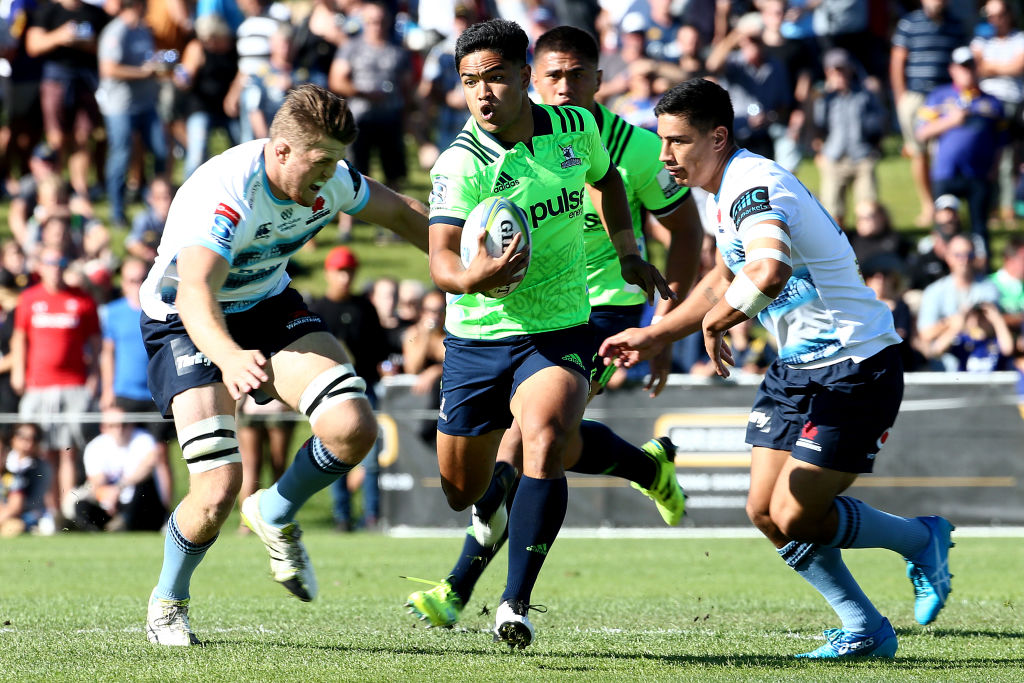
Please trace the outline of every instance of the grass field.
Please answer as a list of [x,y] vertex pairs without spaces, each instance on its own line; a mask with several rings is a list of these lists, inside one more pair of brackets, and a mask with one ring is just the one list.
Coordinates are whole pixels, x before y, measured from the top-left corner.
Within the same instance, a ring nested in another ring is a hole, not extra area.
[[832,613],[812,589],[785,567],[765,541],[754,539],[589,540],[562,539],[555,545],[533,597],[550,611],[532,617],[539,632],[534,646],[514,653],[491,641],[492,614],[504,580],[504,560],[485,576],[456,630],[427,630],[403,612],[404,596],[417,586],[398,576],[442,577],[460,546],[457,539],[409,539],[312,531],[305,536],[320,579],[321,595],[315,603],[301,604],[269,579],[265,556],[257,540],[225,532],[195,575],[191,623],[206,647],[185,649],[151,647],[143,632],[145,602],[159,569],[163,538],[158,535],[77,535],[51,538],[25,537],[0,544],[0,681],[88,680],[235,681],[386,680],[395,681],[621,680],[966,681],[1020,681],[1024,643],[1024,588],[1020,581],[1024,547],[1019,539],[960,538],[952,556],[955,592],[936,624],[920,628],[912,618],[912,593],[899,558],[885,551],[846,551],[849,565],[900,635],[896,661],[812,662],[792,659],[792,654],[818,647],[821,629],[835,625]]

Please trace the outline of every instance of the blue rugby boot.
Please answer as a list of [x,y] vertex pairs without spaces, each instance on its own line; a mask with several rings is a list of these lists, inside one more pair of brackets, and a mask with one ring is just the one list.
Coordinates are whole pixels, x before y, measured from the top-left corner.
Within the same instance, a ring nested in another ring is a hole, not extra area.
[[952,575],[949,570],[949,549],[954,545],[951,541],[951,532],[955,527],[946,519],[936,516],[916,517],[930,529],[930,537],[928,543],[918,554],[910,558],[904,558],[907,562],[907,575],[913,586],[915,597],[915,617],[919,624],[926,625],[932,623],[945,604],[951,589]]
[[842,629],[828,629],[823,632],[826,640],[825,644],[811,652],[796,655],[797,658],[820,659],[865,657],[888,658],[894,658],[898,645],[896,634],[888,619],[883,618],[882,625],[872,634],[860,634]]

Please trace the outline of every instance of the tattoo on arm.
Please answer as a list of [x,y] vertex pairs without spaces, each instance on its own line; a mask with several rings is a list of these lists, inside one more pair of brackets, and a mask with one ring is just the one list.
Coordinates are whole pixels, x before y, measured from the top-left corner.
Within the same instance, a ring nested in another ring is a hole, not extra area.
[[715,293],[714,288],[708,285],[703,292],[704,297],[713,305],[717,304],[720,299]]

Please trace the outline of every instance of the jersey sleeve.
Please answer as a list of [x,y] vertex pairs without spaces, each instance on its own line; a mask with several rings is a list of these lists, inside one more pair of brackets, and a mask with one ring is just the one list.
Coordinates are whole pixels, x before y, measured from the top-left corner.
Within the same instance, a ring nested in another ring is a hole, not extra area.
[[470,213],[483,198],[480,193],[479,183],[474,169],[466,160],[461,159],[454,151],[450,150],[445,152],[430,171],[431,189],[429,197],[429,225],[446,224],[461,227]]
[[730,206],[729,213],[741,237],[751,227],[766,220],[775,219],[789,225],[794,224],[799,214],[799,204],[797,196],[781,182],[781,178],[766,173],[759,178],[746,180],[744,187],[738,194]]
[[659,161],[660,149],[660,141],[654,133],[638,128],[634,130],[619,166],[628,169],[628,181],[642,205],[656,216],[664,216],[671,213],[684,201],[689,193],[689,189],[676,183],[663,164]]
[[573,111],[581,115],[583,122],[583,130],[590,142],[590,165],[586,177],[587,183],[593,183],[602,180],[609,172],[611,165],[611,160],[602,140],[599,128],[593,114],[588,110],[577,107],[570,107]]
[[344,161],[339,161],[332,182],[328,184],[333,194],[333,202],[340,207],[339,211],[349,214],[355,214],[362,210],[368,202],[370,197],[369,187],[364,176],[353,166]]

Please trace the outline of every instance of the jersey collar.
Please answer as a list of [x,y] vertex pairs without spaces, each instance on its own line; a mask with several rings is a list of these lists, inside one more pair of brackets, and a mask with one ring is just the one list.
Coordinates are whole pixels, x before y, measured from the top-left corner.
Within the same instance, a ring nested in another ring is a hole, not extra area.
[[[476,137],[484,146],[499,155],[506,153],[512,146],[507,146],[490,133],[479,126],[475,118],[470,116],[467,127],[471,127]],[[552,134],[553,130],[550,115],[546,109],[530,101],[530,109],[534,126],[533,137]]]

